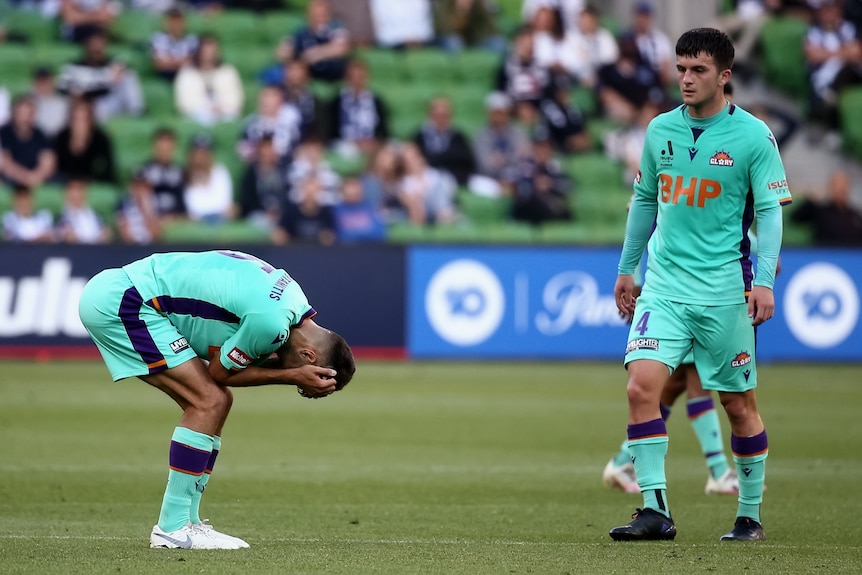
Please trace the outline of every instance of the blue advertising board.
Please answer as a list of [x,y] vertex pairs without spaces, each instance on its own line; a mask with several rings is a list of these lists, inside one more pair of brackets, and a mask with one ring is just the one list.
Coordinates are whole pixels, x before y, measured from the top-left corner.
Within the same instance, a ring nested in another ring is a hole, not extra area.
[[[619,248],[416,247],[410,248],[407,261],[407,343],[409,356],[419,358],[525,358],[622,360],[628,328],[617,313],[613,295]],[[862,251],[786,250],[782,254],[782,270],[776,288],[776,316],[758,330],[758,357],[763,361],[862,361],[862,328],[859,321],[859,295],[862,288]]]

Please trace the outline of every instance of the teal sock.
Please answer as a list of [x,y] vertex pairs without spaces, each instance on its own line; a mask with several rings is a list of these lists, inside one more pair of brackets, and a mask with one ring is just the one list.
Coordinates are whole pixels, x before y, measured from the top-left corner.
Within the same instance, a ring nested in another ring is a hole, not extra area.
[[631,453],[631,458],[644,501],[644,508],[652,509],[670,517],[670,513],[666,495],[665,460],[668,448],[668,439],[665,424],[661,418],[638,424],[632,424],[628,426],[628,446]]
[[747,517],[761,523],[760,511],[763,498],[763,489],[765,478],[765,461],[768,455],[768,443],[765,429],[761,434],[749,437],[743,437],[731,436],[731,445],[739,479],[739,493],[737,517]]
[[212,472],[215,462],[221,448],[221,440],[219,436],[213,436],[213,445],[211,454],[207,465],[203,475],[197,480],[195,492],[193,493],[190,508],[190,521],[196,525],[202,522],[199,511],[201,499]]
[[[628,438],[622,442],[619,452],[614,457],[614,465],[618,466],[622,466],[631,461],[631,454],[629,447]],[[660,404],[660,408],[662,420],[666,421],[671,413],[671,406],[663,404]]]
[[687,402],[687,413],[699,442],[712,478],[719,478],[730,468],[724,450],[719,418],[714,406],[713,400],[711,396],[692,399]]
[[170,467],[167,485],[163,499],[158,525],[163,531],[168,532],[179,530],[190,521],[190,507],[193,495],[196,491],[196,484],[203,474],[211,455],[213,440],[211,436],[178,426],[174,431],[171,443],[169,461]]

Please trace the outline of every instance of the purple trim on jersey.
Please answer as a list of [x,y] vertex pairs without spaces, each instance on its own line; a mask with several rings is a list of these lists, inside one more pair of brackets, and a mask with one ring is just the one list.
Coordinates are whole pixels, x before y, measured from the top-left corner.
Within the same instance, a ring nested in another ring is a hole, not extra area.
[[303,314],[299,321],[296,325],[299,326],[307,319],[314,317],[317,313],[312,307],[308,311]]
[[167,369],[166,360],[158,348],[149,332],[145,323],[140,317],[140,310],[143,304],[142,296],[134,286],[124,292],[118,312],[119,317],[122,322],[128,337],[135,351],[139,353],[143,362],[147,364],[150,375]]
[[742,457],[748,457],[765,453],[768,449],[768,443],[766,431],[766,430],[757,435],[749,437],[739,437],[735,435],[731,434],[731,447],[733,454]]
[[753,264],[750,258],[751,252],[751,243],[748,232],[754,220],[755,215],[753,194],[750,189],[746,198],[746,202],[742,217],[742,239],[740,243],[739,250],[741,255],[740,260],[741,270],[744,286],[744,290],[746,295],[751,291],[753,279]]
[[651,437],[666,436],[667,434],[665,423],[661,418],[638,424],[629,424],[627,430],[628,434],[628,438],[630,441],[649,438]]
[[735,104],[733,104],[731,103],[728,110],[728,115],[732,115],[735,112],[736,108]]
[[668,419],[671,413],[671,407],[664,404],[660,404],[660,411],[662,420],[665,421]]
[[689,400],[686,405],[688,417],[694,419],[705,413],[714,409],[714,405],[712,397],[707,396],[702,398],[697,398],[693,400]]
[[211,451],[206,451],[183,444],[176,441],[172,441],[170,446],[169,459],[169,465],[172,470],[191,475],[203,475],[211,456]]
[[240,318],[233,313],[212,303],[201,300],[190,298],[176,298],[166,295],[156,297],[158,307],[154,306],[162,312],[169,314],[189,315],[203,319],[216,320],[236,324],[240,323]]

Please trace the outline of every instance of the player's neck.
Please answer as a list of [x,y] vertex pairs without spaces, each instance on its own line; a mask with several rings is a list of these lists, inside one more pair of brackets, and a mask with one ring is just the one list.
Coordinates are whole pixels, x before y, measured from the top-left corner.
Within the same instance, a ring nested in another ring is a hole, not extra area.
[[714,116],[722,111],[729,104],[721,92],[707,102],[704,102],[698,105],[689,105],[687,109],[689,114],[693,118],[704,119]]

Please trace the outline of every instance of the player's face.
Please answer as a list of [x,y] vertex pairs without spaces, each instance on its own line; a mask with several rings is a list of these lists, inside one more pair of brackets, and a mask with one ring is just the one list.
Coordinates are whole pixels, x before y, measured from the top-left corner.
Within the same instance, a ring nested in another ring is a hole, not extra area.
[[691,107],[697,109],[719,101],[723,103],[724,99],[723,92],[723,87],[731,75],[729,70],[719,70],[714,61],[713,56],[700,52],[696,57],[684,56],[677,56],[677,72],[678,84],[681,91],[683,103]]

